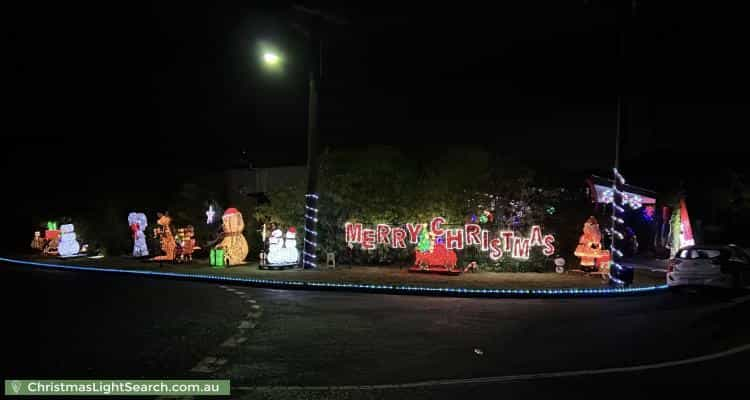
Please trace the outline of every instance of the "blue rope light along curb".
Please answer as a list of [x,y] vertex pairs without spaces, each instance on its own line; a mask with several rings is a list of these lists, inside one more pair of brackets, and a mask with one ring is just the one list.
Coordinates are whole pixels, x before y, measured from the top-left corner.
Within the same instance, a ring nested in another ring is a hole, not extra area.
[[508,298],[558,298],[581,297],[610,297],[651,293],[665,290],[669,287],[665,285],[638,287],[588,288],[579,289],[573,288],[549,289],[501,289],[425,287],[409,285],[387,285],[325,282],[312,282],[250,278],[215,275],[151,271],[121,269],[115,268],[104,268],[44,263],[4,258],[0,257],[0,261],[16,264],[28,265],[46,268],[81,271],[104,272],[161,277],[239,284],[244,284],[257,287],[312,290],[337,290],[341,291],[434,296]]

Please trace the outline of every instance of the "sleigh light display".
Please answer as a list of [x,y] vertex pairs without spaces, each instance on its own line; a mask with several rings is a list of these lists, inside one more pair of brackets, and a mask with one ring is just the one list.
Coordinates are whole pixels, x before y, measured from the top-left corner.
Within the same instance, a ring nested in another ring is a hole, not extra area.
[[407,224],[399,226],[379,224],[374,228],[366,228],[360,223],[345,223],[345,240],[347,245],[359,244],[362,250],[375,250],[379,244],[395,248],[407,248],[407,243],[415,246],[415,263],[409,270],[415,272],[432,272],[458,275],[464,271],[457,264],[457,256],[455,250],[461,250],[469,246],[478,246],[482,252],[487,252],[491,260],[498,261],[505,256],[520,260],[529,260],[531,247],[542,247],[542,253],[546,256],[552,256],[555,251],[553,234],[543,235],[541,227],[537,225],[532,226],[528,237],[523,237],[512,231],[493,232],[473,223],[466,223],[463,228],[449,229],[441,227],[445,222],[444,217],[436,217],[428,224]]

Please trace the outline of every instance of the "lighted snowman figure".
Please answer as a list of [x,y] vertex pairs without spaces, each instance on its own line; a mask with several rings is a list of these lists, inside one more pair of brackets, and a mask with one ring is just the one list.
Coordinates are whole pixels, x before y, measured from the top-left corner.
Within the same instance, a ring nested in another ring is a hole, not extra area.
[[128,216],[128,221],[133,237],[134,242],[133,255],[135,257],[144,257],[149,255],[146,239],[144,232],[148,224],[146,214],[131,212]]
[[283,256],[282,254],[284,241],[283,238],[283,232],[276,226],[275,229],[273,229],[269,238],[269,242],[267,260],[268,264],[278,264],[283,262]]
[[299,253],[297,248],[296,235],[296,227],[290,227],[287,232],[285,236],[285,240],[284,247],[280,251],[280,258],[282,263],[289,264],[296,264],[299,259]]
[[60,227],[61,234],[60,239],[58,247],[58,254],[63,257],[77,255],[80,249],[80,244],[76,239],[76,235],[74,231],[74,224],[65,224]]

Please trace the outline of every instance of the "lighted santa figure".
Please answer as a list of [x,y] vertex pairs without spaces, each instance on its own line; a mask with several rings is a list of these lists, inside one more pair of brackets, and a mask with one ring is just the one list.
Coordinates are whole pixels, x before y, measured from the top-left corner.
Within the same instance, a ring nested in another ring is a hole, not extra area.
[[575,250],[574,255],[581,259],[580,264],[583,270],[591,270],[589,271],[604,269],[607,267],[610,260],[610,255],[609,251],[602,248],[601,241],[601,232],[596,217],[590,216],[584,225],[582,234],[579,239],[579,243]]

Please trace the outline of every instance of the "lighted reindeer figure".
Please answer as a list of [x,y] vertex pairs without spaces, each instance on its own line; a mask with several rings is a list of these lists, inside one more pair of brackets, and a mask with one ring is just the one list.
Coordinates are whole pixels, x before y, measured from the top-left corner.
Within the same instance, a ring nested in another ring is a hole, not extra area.
[[162,250],[165,254],[153,258],[154,261],[174,261],[176,254],[176,242],[170,227],[171,221],[171,217],[167,214],[157,213],[157,221],[158,227],[154,229],[154,238],[160,238],[160,245]]

